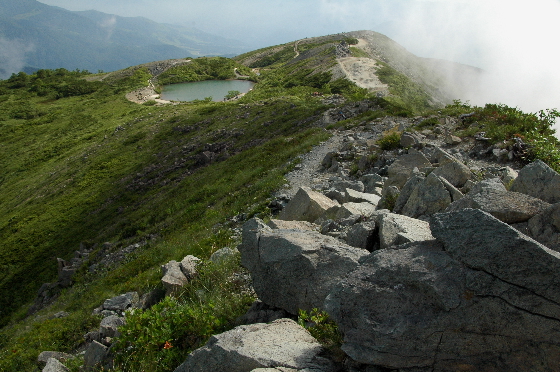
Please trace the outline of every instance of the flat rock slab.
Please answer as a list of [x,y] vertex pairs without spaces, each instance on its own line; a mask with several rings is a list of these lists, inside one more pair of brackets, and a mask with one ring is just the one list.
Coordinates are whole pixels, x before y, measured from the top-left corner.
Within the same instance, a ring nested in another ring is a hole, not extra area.
[[424,221],[405,216],[392,213],[381,214],[378,219],[379,229],[380,248],[384,249],[415,241],[420,241],[433,240],[434,238],[431,233],[429,223]]
[[291,229],[295,230],[314,231],[318,231],[321,227],[318,225],[310,222],[304,221],[288,221],[276,219],[273,219],[268,222],[268,226],[274,229]]
[[196,350],[189,355],[185,362],[178,367],[174,372],[206,372],[211,371],[250,372],[259,368],[279,368],[283,372],[285,367],[297,370],[308,369],[312,371],[334,372],[335,368],[330,361],[318,355],[324,350],[321,345],[303,328],[291,319],[281,319],[268,324],[256,324],[245,326],[240,326],[224,333],[212,336],[206,345]]
[[314,191],[307,187],[301,187],[293,198],[280,213],[278,218],[282,220],[293,220],[313,222],[323,215],[327,209],[338,205],[338,202],[334,201],[322,194]]
[[358,202],[356,203],[366,202],[370,203],[375,206],[380,202],[381,196],[380,196],[373,194],[360,192],[347,188],[346,192],[348,196],[348,201],[351,202]]
[[514,223],[525,222],[535,215],[544,211],[550,204],[541,200],[522,193],[506,191],[502,191],[494,189],[483,189],[477,193],[471,192],[459,200],[455,201],[449,205],[445,211],[450,212],[458,211],[467,208],[483,210],[503,222],[511,224]]
[[531,291],[547,299],[560,303],[560,253],[549,249],[487,213],[477,209],[465,209],[458,212],[442,213],[433,216],[430,226],[434,237],[443,243],[447,252],[455,259],[476,270],[481,270],[501,280]]

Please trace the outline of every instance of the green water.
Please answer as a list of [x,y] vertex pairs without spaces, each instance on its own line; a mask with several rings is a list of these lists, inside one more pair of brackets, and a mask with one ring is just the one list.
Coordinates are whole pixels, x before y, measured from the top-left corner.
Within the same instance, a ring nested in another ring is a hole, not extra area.
[[160,99],[176,101],[192,101],[197,99],[201,100],[211,96],[213,101],[222,101],[229,91],[238,91],[242,93],[247,93],[255,84],[254,82],[243,80],[207,80],[207,81],[173,84],[164,86]]

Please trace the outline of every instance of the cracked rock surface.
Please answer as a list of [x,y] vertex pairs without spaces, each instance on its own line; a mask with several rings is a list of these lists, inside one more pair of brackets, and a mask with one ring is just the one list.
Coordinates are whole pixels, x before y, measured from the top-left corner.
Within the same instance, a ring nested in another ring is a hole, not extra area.
[[345,335],[343,349],[352,359],[362,363],[400,368],[417,368],[435,371],[475,370],[480,371],[559,371],[558,356],[560,352],[557,337],[560,326],[560,254],[545,247],[483,211],[468,209],[459,212],[436,214],[430,224],[435,240],[409,243],[396,249],[378,250],[362,261],[362,264],[333,290],[325,301],[326,310],[335,318]]

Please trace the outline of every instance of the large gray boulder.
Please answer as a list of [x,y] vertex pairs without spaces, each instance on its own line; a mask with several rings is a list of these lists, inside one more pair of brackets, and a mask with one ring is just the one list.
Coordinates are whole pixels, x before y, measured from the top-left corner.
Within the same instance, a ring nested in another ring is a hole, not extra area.
[[367,193],[371,193],[379,195],[383,186],[385,179],[379,175],[377,174],[368,174],[361,177],[361,181],[363,182],[364,186],[364,192]]
[[377,230],[375,221],[371,220],[373,221],[368,221],[359,223],[352,225],[346,234],[345,240],[347,244],[353,247],[365,249],[369,251],[373,251],[376,244],[376,234]]
[[383,366],[392,369],[410,369],[426,371],[458,371],[462,370],[483,371],[559,371],[558,356],[560,352],[560,254],[552,251],[516,231],[506,224],[479,210],[465,210],[460,212],[436,214],[433,218],[432,233],[438,240],[408,243],[397,250],[391,249],[375,251],[330,293],[325,302],[325,308],[335,320],[344,334],[343,350],[353,359],[361,363]]
[[102,338],[107,337],[117,337],[121,334],[117,329],[125,324],[125,319],[117,316],[112,315],[105,318],[101,320],[99,331]]
[[182,287],[188,283],[188,279],[185,275],[182,270],[181,264],[173,259],[166,264],[161,266],[163,276],[161,280],[163,285],[166,290],[166,294],[171,295],[176,294]]
[[380,215],[378,219],[379,231],[379,238],[380,248],[383,249],[411,242],[420,241],[433,240],[434,238],[431,233],[429,224],[428,222],[397,214],[391,213],[385,213]]
[[546,164],[540,160],[537,160],[532,163],[527,165],[520,170],[517,178],[512,182],[511,191],[523,193],[543,200],[549,203],[556,203],[560,202],[560,175]]
[[[202,262],[198,257],[191,255],[187,255],[181,260],[180,265],[180,269],[182,273],[183,273],[187,280],[192,280],[198,274],[197,270],[197,266]],[[214,258],[217,262],[220,255],[225,256],[229,255],[234,253],[230,251],[223,251],[219,253],[217,251],[211,256],[210,261],[215,262],[212,258],[217,252],[219,254]],[[225,247],[221,249],[226,249]]]
[[85,352],[84,357],[84,371],[92,371],[97,368],[102,367],[106,365],[109,351],[108,347],[96,341],[92,341],[88,346]]
[[466,208],[479,209],[487,212],[498,219],[509,224],[523,222],[528,220],[532,217],[548,208],[550,204],[538,199],[522,193],[498,190],[489,188],[486,188],[476,192],[471,191],[464,197],[450,204],[445,211],[450,212],[459,211]]
[[353,202],[348,202],[330,209],[325,213],[324,218],[341,219],[347,218],[353,215],[359,215],[368,218],[375,214],[377,210],[376,206],[368,202],[363,202],[359,203]]
[[541,213],[537,214],[528,221],[528,228],[532,237],[544,245],[557,251],[560,251],[560,202],[552,205]]
[[297,220],[313,222],[323,215],[329,208],[339,205],[338,202],[334,201],[322,194],[314,191],[307,187],[301,187],[293,198],[279,214],[278,218],[282,220]]
[[326,372],[332,372],[336,370],[332,362],[320,356],[324,348],[306,330],[290,319],[280,319],[268,324],[257,324],[240,326],[224,333],[212,336],[206,345],[192,352],[183,364],[176,368],[174,372],[205,372],[212,371],[249,372],[261,368],[272,368],[279,367],[281,372],[288,368],[299,370]]
[[63,362],[69,360],[73,358],[73,355],[62,352],[54,351],[44,351],[39,354],[39,355],[37,360],[40,366],[44,366],[48,361],[49,359],[53,358],[61,362]]
[[388,168],[388,178],[384,184],[384,187],[389,186],[396,186],[401,189],[413,173],[414,168],[422,169],[422,168],[431,166],[430,162],[421,152],[415,152],[409,154],[403,155],[397,158]]
[[469,168],[463,164],[458,161],[448,162],[435,169],[433,172],[436,175],[446,179],[451,184],[456,187],[463,187],[467,180],[472,179],[473,175]]
[[402,214],[414,218],[422,216],[427,216],[444,210],[452,202],[451,195],[439,177],[432,172],[423,180],[417,184],[401,211]]
[[49,358],[45,366],[42,370],[42,372],[66,372],[70,370],[65,366],[58,360],[54,358]]
[[425,178],[423,175],[417,174],[409,178],[398,195],[393,210],[394,213],[401,213],[408,200],[420,182],[422,182]]
[[459,212],[443,213],[434,216],[430,224],[433,236],[444,244],[446,251],[454,258],[460,261],[472,269],[481,270],[505,282],[530,291],[535,294],[551,300],[560,303],[560,253],[549,249],[519,232],[515,229],[493,217],[489,214],[477,209],[466,209]]
[[[244,227],[243,242],[239,247],[241,254],[242,263],[251,273],[254,289],[260,299],[267,304],[284,309],[292,314],[297,314],[300,309],[309,310],[321,306],[330,289],[344,276],[356,267],[360,258],[366,256],[369,252],[363,249],[351,247],[330,236],[326,236],[314,231],[280,230],[272,230],[266,226],[252,230],[256,226],[261,226],[262,222],[255,219],[247,222],[247,228]],[[249,230],[254,236],[247,237]]]

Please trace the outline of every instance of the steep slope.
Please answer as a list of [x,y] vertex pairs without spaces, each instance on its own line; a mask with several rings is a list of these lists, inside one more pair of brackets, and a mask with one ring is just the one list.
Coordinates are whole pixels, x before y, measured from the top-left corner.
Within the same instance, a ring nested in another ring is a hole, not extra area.
[[[130,18],[111,15],[94,11],[74,12],[40,3],[34,0],[24,0],[16,2],[1,0],[0,5],[0,36],[7,45],[18,45],[27,52],[19,59],[19,69],[14,71],[4,71],[0,77],[5,77],[26,67],[39,68],[59,68],[113,71],[130,66],[157,60],[190,56],[213,55],[233,55],[245,50],[242,43],[217,37],[197,30],[184,27],[157,23],[141,17]],[[7,50],[0,54],[3,60],[9,61],[15,59]]]
[[[270,217],[273,194],[284,187],[286,172],[306,166],[298,156],[334,134],[336,143],[354,142],[368,151],[391,145],[402,122],[432,128],[453,116],[458,125],[454,134],[468,136],[484,130],[498,153],[519,142],[519,133],[525,133],[524,141],[550,146],[545,152],[524,150],[527,157],[550,155],[549,163],[559,163],[556,142],[549,140],[549,116],[528,115],[499,105],[477,108],[458,103],[434,112],[432,104],[435,100],[416,82],[377,58],[376,77],[388,87],[380,90],[362,88],[334,72],[342,58],[372,60],[362,42],[345,34],[309,39],[243,54],[233,61],[225,58],[199,58],[183,64],[165,61],[132,67],[112,73],[91,75],[81,71],[43,70],[30,75],[20,73],[0,83],[0,158],[4,159],[0,181],[0,325],[8,325],[0,330],[0,370],[33,370],[38,353],[48,348],[73,353],[84,347],[83,334],[99,326],[99,318],[91,312],[106,299],[132,290],[144,295],[161,292],[161,264],[193,254],[202,259],[201,275],[177,298],[167,298],[148,312],[139,311],[130,325],[136,330],[122,340],[121,369],[128,370],[172,371],[190,350],[203,344],[211,335],[233,327],[235,318],[245,312],[254,296],[246,287],[246,273],[235,261],[220,267],[208,259],[218,249],[239,244],[239,225],[250,216]],[[254,89],[238,101],[214,103],[202,101],[158,106],[154,101],[141,105],[127,101],[124,95],[157,80],[228,78],[235,76],[236,69],[258,81]],[[66,285],[59,285],[56,257],[70,262],[78,248],[81,265]],[[347,154],[357,175],[359,164],[375,161],[376,153]],[[368,138],[341,137],[340,131],[357,127],[370,132]],[[372,141],[380,136],[385,140],[377,144]],[[458,121],[457,116],[474,112]]]
[[459,99],[464,97],[465,89],[461,89],[468,84],[471,88],[477,85],[477,81],[482,77],[483,71],[475,67],[443,60],[422,58],[416,56],[386,36],[373,31],[358,31],[348,33],[348,35],[363,41],[359,46],[371,56],[384,62],[393,68],[419,84],[433,97],[436,102],[447,104],[452,99]]

